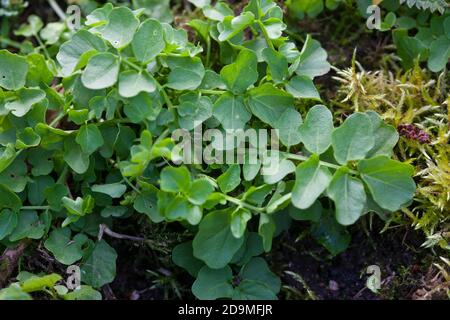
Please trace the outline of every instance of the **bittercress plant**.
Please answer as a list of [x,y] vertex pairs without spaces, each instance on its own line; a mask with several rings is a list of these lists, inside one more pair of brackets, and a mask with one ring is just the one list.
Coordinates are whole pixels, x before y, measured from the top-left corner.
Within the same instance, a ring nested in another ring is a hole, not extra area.
[[[318,104],[302,114],[297,106],[306,99],[320,103],[321,98],[312,81],[330,70],[325,50],[309,35],[300,51],[283,33],[285,27],[281,9],[271,0],[251,0],[238,16],[223,2],[194,1],[206,18],[188,22],[198,35],[199,43],[190,43],[186,31],[144,16],[141,12],[108,4],[89,15],[83,28],[75,32],[60,48],[55,62],[36,53],[24,56],[0,50],[0,243],[11,245],[27,239],[43,242],[45,248],[63,265],[80,265],[82,283],[97,289],[115,280],[117,254],[101,231],[102,225],[113,226],[130,217],[140,217],[147,223],[179,223],[190,230],[191,239],[173,248],[173,261],[195,277],[192,292],[198,299],[276,299],[281,283],[260,255],[272,249],[273,240],[295,220],[311,221],[311,234],[334,255],[344,251],[351,240],[345,226],[351,225],[368,212],[378,213],[382,217],[405,206],[414,197],[413,167],[390,158],[399,137],[395,128],[385,124],[375,112],[355,113],[335,128],[332,112],[324,105]],[[277,169],[269,174],[261,163],[199,165],[180,162],[174,150],[178,142],[170,134],[180,128],[192,132],[198,125],[223,131],[228,129],[277,128],[281,144],[279,150],[270,150],[263,161],[276,161]],[[7,293],[25,291],[20,283],[8,289]],[[96,294],[84,289],[96,299]]]

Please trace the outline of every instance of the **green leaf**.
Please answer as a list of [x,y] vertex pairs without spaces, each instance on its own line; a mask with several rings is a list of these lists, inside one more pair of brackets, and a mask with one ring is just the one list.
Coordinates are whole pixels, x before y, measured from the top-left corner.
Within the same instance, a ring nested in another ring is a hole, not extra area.
[[354,113],[344,121],[344,122],[340,127],[335,129],[332,135],[332,143],[335,159],[341,164],[346,164],[348,161],[364,159],[368,152],[373,148],[375,143],[372,124],[369,117],[365,114],[361,113]]
[[260,216],[258,231],[259,235],[262,237],[263,241],[263,245],[265,252],[269,252],[271,250],[272,246],[272,242],[276,229],[276,225],[271,215],[269,215],[261,213]]
[[35,15],[29,15],[27,19],[28,24],[22,24],[15,32],[14,30],[14,34],[18,36],[29,37],[36,36],[42,28],[44,24],[41,19],[41,18]]
[[289,82],[286,86],[286,91],[292,94],[295,98],[321,100],[319,93],[316,88],[312,80],[307,76],[294,76]]
[[227,170],[227,171],[217,178],[217,182],[222,192],[227,193],[231,192],[232,191],[239,186],[239,185],[241,181],[240,174],[241,176],[241,170],[240,165],[236,164],[232,165],[230,165],[230,166]]
[[164,217],[160,215],[157,209],[157,198],[156,196],[158,189],[154,187],[150,188],[146,188],[142,190],[140,194],[137,195],[133,204],[135,210],[139,212],[147,215],[153,222],[158,223],[164,221]]
[[443,35],[438,38],[432,42],[430,49],[430,54],[428,60],[428,67],[431,71],[435,72],[439,72],[444,69],[448,62],[450,58],[450,40],[447,36]]
[[88,63],[81,77],[82,83],[86,88],[95,90],[104,89],[113,86],[118,80],[120,64],[117,56],[113,54],[109,53],[98,53],[90,58]]
[[241,50],[238,55],[235,62],[222,68],[220,74],[223,80],[230,91],[237,94],[245,92],[248,88],[256,82],[258,78],[257,65],[257,56],[253,51],[249,50]]
[[177,90],[193,90],[197,89],[202,82],[203,78],[205,74],[205,70],[202,61],[197,57],[170,57],[167,59],[167,63],[171,71],[168,77],[167,87]]
[[172,252],[172,260],[176,265],[181,267],[188,271],[191,276],[196,277],[201,268],[205,265],[203,262],[195,258],[193,254],[192,241],[188,241],[180,244],[175,247]]
[[[67,209],[69,216],[68,224],[76,221],[81,217],[92,212],[94,207],[94,198],[89,195],[84,198],[78,197],[74,200],[67,197],[63,197],[61,201],[63,206]],[[64,225],[66,223],[63,223],[63,227]]]
[[208,179],[202,178],[203,179],[198,179],[193,182],[187,195],[190,202],[195,205],[203,205],[214,190],[214,187]]
[[233,130],[244,129],[246,124],[251,118],[251,113],[247,109],[244,103],[243,97],[239,96],[235,96],[228,92],[222,94],[215,103],[213,109],[213,114],[216,119],[221,123],[224,129],[231,129]]
[[320,202],[321,201],[316,200],[309,208],[305,209],[299,209],[293,206],[289,206],[289,213],[292,219],[296,220],[305,221],[309,221],[318,222],[320,219],[322,214],[323,208]]
[[141,92],[146,92],[150,93],[156,91],[156,82],[146,71],[142,72],[138,72],[133,70],[128,70],[120,73],[119,78],[119,93],[122,97],[129,98],[137,96]]
[[300,143],[302,137],[300,133],[300,127],[303,121],[301,116],[299,112],[292,108],[288,108],[283,112],[278,120],[274,123],[274,128],[280,130],[278,131],[280,141],[286,146],[288,147],[296,145]]
[[0,198],[0,210],[5,209],[10,209],[14,211],[14,212],[18,212],[21,209],[22,205],[21,199],[12,191],[7,187],[1,184],[0,185],[0,191],[2,196]]
[[296,171],[296,180],[292,192],[292,201],[293,205],[300,209],[306,209],[310,207],[328,186],[331,180],[331,175],[327,167],[320,166],[319,157],[314,154],[306,161],[298,165]]
[[135,56],[138,60],[142,62],[146,62],[150,61],[155,58],[158,54],[164,50],[165,46],[165,42],[163,36],[163,29],[160,22],[156,20],[152,19],[148,19],[142,23],[133,38],[132,45],[133,52]]
[[269,268],[266,262],[263,258],[256,257],[249,261],[242,269],[239,274],[242,280],[238,287],[236,288],[232,299],[247,300],[276,300],[281,287],[281,281]]
[[82,286],[78,289],[63,295],[64,300],[84,300],[82,301],[89,300],[102,300],[102,296],[101,293],[95,290],[91,287],[90,286],[80,285]]
[[311,152],[319,155],[325,152],[330,147],[331,143],[333,128],[333,121],[331,112],[324,105],[317,105],[310,109],[303,124],[301,125],[300,130],[301,139],[307,150]]
[[29,67],[26,81],[28,86],[38,86],[43,83],[50,85],[54,77],[54,73],[50,69],[45,59],[41,54],[33,53],[26,57]]
[[[0,211],[0,241],[12,233],[12,231],[16,228],[18,221],[18,217],[17,213],[8,209],[5,209]],[[2,196],[3,198],[3,193]]]
[[[56,283],[62,279],[63,278],[59,275],[55,273],[43,276],[38,276],[32,275],[25,280],[21,281],[21,287],[23,291],[29,293],[51,289],[55,286]],[[17,278],[20,279],[20,273]]]
[[110,13],[108,17],[108,23],[104,26],[99,28],[99,31],[102,37],[111,43],[114,48],[121,49],[127,46],[133,39],[135,32],[139,25],[139,21],[131,10],[125,7],[115,7]]
[[167,192],[171,192],[175,193],[182,192],[186,192],[186,193],[190,192],[191,184],[190,172],[186,167],[182,166],[183,167],[166,167],[161,171],[160,180],[161,178],[160,184],[161,190]]
[[70,167],[73,170],[78,174],[83,174],[88,170],[90,161],[89,159],[89,155],[83,152],[80,145],[76,143],[74,139],[66,139],[64,142],[64,160]]
[[231,16],[226,16],[223,21],[218,24],[217,28],[219,32],[219,36],[218,38],[220,42],[223,42],[229,40],[238,34],[246,28],[253,24],[255,17],[251,12],[244,12],[240,15],[235,17]]
[[203,261],[212,269],[218,269],[223,268],[230,262],[234,255],[240,248],[244,242],[244,237],[239,238],[235,238],[232,233],[230,228],[231,222],[231,215],[228,209],[220,211],[214,211],[205,216],[199,226],[199,229],[193,241],[194,256]]
[[328,187],[327,192],[328,196],[335,202],[336,220],[343,225],[350,225],[356,222],[362,214],[366,203],[366,195],[362,181],[357,178],[351,176],[347,167],[342,167],[336,171]]
[[88,31],[82,29],[78,31],[74,34],[70,40],[61,45],[60,49],[56,57],[59,63],[62,68],[62,74],[66,76],[70,75],[76,68],[81,58],[85,53],[90,52],[102,52],[107,50],[107,46],[101,38],[95,35]]
[[245,235],[244,234],[246,230],[247,224],[247,222],[251,220],[252,214],[247,209],[243,208],[239,208],[234,211],[233,212],[231,218],[231,229],[232,233],[235,238],[240,238]]
[[399,135],[397,131],[393,126],[385,124],[377,113],[373,111],[367,111],[366,113],[369,117],[371,121],[374,132],[374,147],[370,150],[366,156],[366,158],[370,158],[374,157],[378,155],[384,155],[388,157],[391,157],[393,150],[399,139]]
[[192,292],[198,299],[203,300],[214,300],[220,298],[231,298],[233,294],[233,287],[231,283],[233,278],[232,271],[228,265],[223,268],[217,269],[212,269],[205,265],[198,273],[197,279],[192,286]]
[[13,242],[23,239],[27,238],[32,239],[38,239],[42,238],[45,232],[46,227],[44,223],[40,220],[38,214],[34,211],[26,210],[22,210],[18,215],[17,227],[14,230],[9,236],[9,240]]
[[88,239],[86,235],[80,233],[75,235],[72,239],[71,234],[71,230],[68,228],[63,228],[59,229],[56,229],[51,232],[49,237],[44,243],[45,248],[51,252],[60,263],[67,265],[71,265],[80,260],[83,256],[83,246],[87,243]]
[[25,149],[38,146],[41,140],[41,138],[32,128],[28,127],[18,134],[16,144],[16,148],[19,149]]
[[93,153],[104,144],[104,141],[100,131],[95,124],[87,124],[82,126],[79,130],[75,140],[81,147],[83,153],[89,155]]
[[288,64],[287,60],[284,55],[278,52],[271,48],[266,48],[262,51],[262,55],[264,60],[268,65],[272,79],[276,83],[280,83],[284,81],[288,76]]
[[13,54],[6,50],[0,50],[0,87],[9,90],[18,90],[25,86],[25,83],[28,70],[28,64],[25,58],[17,55]]
[[99,288],[106,284],[111,283],[114,279],[116,275],[116,267],[117,253],[110,245],[103,240],[99,240],[84,258],[81,267],[81,280],[85,283],[95,288]]
[[197,94],[192,92],[183,95],[179,98],[180,104],[177,109],[179,119],[178,119],[180,128],[190,131],[208,119],[212,116],[212,110],[213,106],[211,101],[209,97],[200,96]]
[[294,103],[294,99],[290,94],[278,89],[269,83],[266,83],[261,86],[250,90],[248,103],[252,113],[262,121],[274,127],[276,122],[283,114],[287,108],[293,107]]
[[308,35],[297,62],[293,65],[297,65],[295,73],[300,76],[306,76],[312,79],[318,76],[328,73],[330,69],[330,65],[327,60],[327,53],[321,46],[319,42],[313,39]]
[[93,192],[102,193],[108,195],[112,198],[121,198],[126,191],[127,188],[126,185],[119,183],[113,183],[111,184],[98,185],[94,185],[90,188]]
[[374,158],[366,160],[362,160],[358,163],[358,167],[361,177],[368,187],[376,203],[384,209],[391,211],[395,211],[399,209],[412,199],[416,188],[412,175],[414,174],[414,169],[411,165],[402,163],[396,160],[392,160],[385,156],[378,156]]
[[20,285],[15,283],[8,287],[0,290],[0,301],[5,300],[33,300],[32,297],[21,289]]
[[201,208],[190,203],[188,200],[181,196],[176,196],[167,206],[165,209],[166,214],[165,216],[167,220],[172,221],[180,221],[184,220],[188,221],[192,225],[197,225],[201,221],[203,214]]
[[17,95],[15,99],[5,104],[5,109],[10,110],[12,114],[18,117],[22,117],[29,112],[34,105],[42,101],[46,96],[45,92],[39,89],[30,89],[24,88],[17,91]]
[[311,226],[311,230],[312,236],[334,256],[346,250],[349,244],[351,239],[350,234],[346,231],[345,227],[337,223],[335,219],[332,214],[328,213],[323,215],[319,222],[315,223]]
[[0,151],[0,173],[7,169],[10,165],[16,158],[17,154],[15,148],[13,144],[7,144],[5,148],[1,148]]
[[28,201],[29,201],[31,205],[38,206],[42,205],[44,203],[45,199],[44,191],[48,188],[54,185],[55,183],[52,177],[50,176],[41,176],[33,178],[33,180],[29,182],[27,186],[28,196]]

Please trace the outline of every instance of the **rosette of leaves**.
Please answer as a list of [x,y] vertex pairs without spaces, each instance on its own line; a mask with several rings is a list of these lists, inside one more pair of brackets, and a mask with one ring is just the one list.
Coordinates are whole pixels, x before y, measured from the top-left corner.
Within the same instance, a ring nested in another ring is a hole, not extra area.
[[[389,158],[398,138],[395,129],[383,123],[376,113],[356,113],[335,129],[331,112],[321,104],[308,110],[304,122],[295,100],[305,99],[321,101],[313,79],[328,72],[327,54],[318,42],[308,36],[301,51],[283,35],[284,27],[282,11],[273,1],[252,0],[237,17],[224,2],[192,1],[200,7],[206,18],[189,22],[203,40],[204,47],[190,43],[185,30],[142,16],[142,12],[108,4],[87,16],[86,25],[61,46],[57,58],[57,71],[50,67],[53,63],[39,54],[21,56],[0,50],[0,192],[0,242],[9,245],[28,239],[43,241],[45,247],[62,265],[80,264],[82,283],[97,288],[115,280],[117,252],[99,235],[100,225],[114,226],[131,217],[140,216],[152,223],[180,223],[194,232],[192,241],[175,248],[173,259],[197,278],[192,291],[199,298],[274,299],[280,288],[279,281],[259,255],[271,250],[273,238],[289,227],[292,219],[311,221],[312,235],[333,254],[343,251],[351,240],[345,229],[366,212],[376,212],[382,217],[410,202],[415,190],[411,166]],[[282,148],[267,154],[256,164],[242,164],[201,166],[197,164],[178,165],[179,155],[173,152],[176,143],[169,134],[179,128],[191,131],[200,124],[205,128],[225,129],[268,128],[278,129]],[[276,171],[266,169],[266,163],[275,164]]]

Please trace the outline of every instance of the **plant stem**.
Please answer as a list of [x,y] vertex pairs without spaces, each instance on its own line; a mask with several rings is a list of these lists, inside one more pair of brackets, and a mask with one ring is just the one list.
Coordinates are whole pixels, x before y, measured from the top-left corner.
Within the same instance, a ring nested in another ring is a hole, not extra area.
[[66,14],[64,12],[55,0],[47,0],[49,4],[51,7],[62,21],[65,21],[66,19]]
[[17,42],[6,38],[0,37],[0,43],[14,48],[20,50],[21,48],[21,47],[20,43]]
[[20,209],[23,210],[46,210],[50,209],[50,206],[24,206]]
[[[288,153],[284,152],[283,154],[288,158],[294,160],[296,160],[305,161],[309,159],[309,157],[303,156],[301,155]],[[320,161],[319,163],[324,166],[334,169],[338,169],[342,167],[343,166],[338,165],[323,161]],[[349,172],[356,175],[358,174],[358,172],[354,170],[349,169]]]
[[258,25],[259,25],[263,35],[268,45],[271,49],[274,49],[274,47],[271,39],[270,38],[264,25],[260,20],[257,20]]
[[204,94],[219,95],[221,95],[227,92],[228,91],[220,90],[212,90],[204,89],[200,89],[199,91]]
[[224,198],[228,201],[237,205],[241,207],[247,208],[247,209],[261,213],[265,212],[265,208],[257,207],[249,204],[241,200],[224,194]]

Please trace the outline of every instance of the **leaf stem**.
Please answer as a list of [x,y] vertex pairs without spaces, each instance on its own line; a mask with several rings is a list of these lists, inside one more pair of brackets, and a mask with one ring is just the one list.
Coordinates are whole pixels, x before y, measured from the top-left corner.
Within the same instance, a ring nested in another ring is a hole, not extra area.
[[263,213],[265,212],[265,208],[259,207],[254,206],[247,203],[241,200],[230,196],[225,194],[223,194],[224,198],[228,201],[237,205],[241,207],[247,208],[247,209],[261,213]]
[[274,47],[271,39],[270,38],[264,25],[260,20],[257,20],[257,22],[267,43],[270,48],[273,49],[274,49]]
[[50,208],[50,206],[24,206],[20,209],[23,210],[49,210]]
[[204,89],[200,89],[199,91],[204,94],[219,95],[221,95],[227,92],[228,91],[220,90],[214,90]]
[[[296,160],[305,161],[309,159],[310,158],[302,155],[289,153],[284,152],[283,155],[292,160]],[[323,166],[328,167],[334,169],[340,169],[342,166],[323,161],[318,162]],[[359,174],[358,173],[357,171],[349,169],[349,172],[355,175]]]

